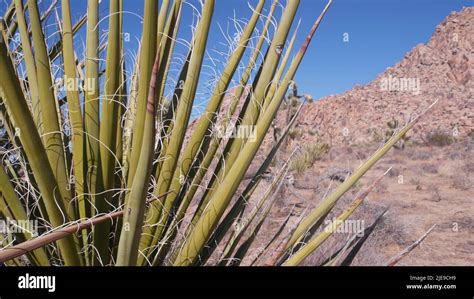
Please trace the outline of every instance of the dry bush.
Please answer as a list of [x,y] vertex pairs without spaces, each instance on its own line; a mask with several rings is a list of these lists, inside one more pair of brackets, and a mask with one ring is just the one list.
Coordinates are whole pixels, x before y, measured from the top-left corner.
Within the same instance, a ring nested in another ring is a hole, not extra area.
[[463,166],[458,168],[458,172],[457,170],[451,177],[453,181],[452,185],[455,189],[464,190],[468,190],[473,187],[474,187],[474,185],[470,176],[471,173],[473,173],[474,167],[474,163],[468,161],[467,160]]
[[443,198],[438,187],[438,186],[432,184],[428,187],[429,193],[429,198],[426,198],[426,200],[437,202],[438,202],[444,199]]
[[432,158],[433,157],[433,153],[426,151],[414,151],[410,158],[413,160],[428,160]]
[[428,145],[435,146],[444,147],[442,146],[447,146],[455,142],[455,138],[450,134],[439,130],[431,132],[430,133],[426,135],[426,140],[428,144]]
[[288,137],[293,140],[296,139],[297,139],[303,135],[303,133],[302,129],[298,128],[293,128],[295,129],[290,129],[288,133]]
[[388,176],[391,177],[398,177],[400,174],[400,170],[397,168],[393,168],[388,172]]
[[305,144],[301,149],[300,153],[295,157],[290,166],[290,171],[293,171],[297,173],[301,173],[312,167],[316,161],[321,159],[325,155],[326,155],[330,147],[326,144],[317,142],[315,143]]
[[423,172],[426,173],[433,174],[437,174],[438,172],[438,166],[435,164],[422,164],[420,167]]

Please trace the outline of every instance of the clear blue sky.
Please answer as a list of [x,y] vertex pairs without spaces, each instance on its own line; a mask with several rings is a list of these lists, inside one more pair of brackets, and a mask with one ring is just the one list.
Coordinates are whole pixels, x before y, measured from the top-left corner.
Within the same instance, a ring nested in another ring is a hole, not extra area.
[[[302,65],[296,78],[301,93],[310,93],[315,98],[346,91],[356,84],[366,84],[386,68],[396,63],[410,50],[418,44],[427,42],[438,24],[452,11],[459,11],[465,6],[472,6],[474,1],[452,0],[335,0],[319,30]],[[225,29],[234,13],[240,19],[250,17],[250,11],[248,4],[255,6],[258,0],[217,0],[208,49],[225,50],[225,46],[218,43],[224,40],[218,25]],[[130,33],[133,42],[125,43],[129,53],[136,51],[138,39],[141,33],[142,24],[136,14],[143,17],[143,0],[124,0],[124,9],[129,12],[124,17],[124,30]],[[300,34],[296,46],[301,44],[308,31],[326,2],[317,0],[301,0],[300,8],[295,24],[301,18]],[[180,37],[189,38],[192,10],[191,6],[186,5]],[[77,20],[86,10],[86,0],[71,0],[73,11],[73,19]],[[215,67],[208,58],[205,63],[213,67],[203,69],[207,73],[212,69],[221,70],[223,62],[217,61]],[[108,12],[108,0],[102,0],[101,7],[102,17]],[[206,102],[206,91],[202,90],[196,102]],[[45,9],[52,0],[43,0],[40,6]],[[4,0],[0,0],[0,12],[4,11],[6,5]],[[349,42],[343,42],[344,32],[349,34]],[[199,0],[187,0],[187,2],[199,6]],[[177,47],[178,53],[184,53],[183,47]],[[272,0],[267,0],[266,8],[270,6]],[[230,34],[234,33],[232,26],[229,26]],[[220,57],[209,51],[210,56]],[[205,74],[202,80],[208,78]]]

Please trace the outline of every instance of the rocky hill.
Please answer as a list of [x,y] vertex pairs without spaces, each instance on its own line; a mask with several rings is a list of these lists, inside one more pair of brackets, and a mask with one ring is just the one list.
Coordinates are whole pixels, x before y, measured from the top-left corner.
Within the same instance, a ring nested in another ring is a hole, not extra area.
[[470,7],[450,14],[436,29],[428,44],[419,44],[396,65],[387,69],[374,80],[365,86],[357,86],[351,90],[342,94],[325,97],[305,107],[298,124],[303,132],[310,132],[314,136],[319,136],[333,145],[365,143],[373,141],[380,141],[380,137],[385,135],[387,128],[387,122],[395,120],[402,126],[413,114],[421,113],[432,103],[439,99],[437,104],[427,113],[411,134],[414,139],[421,140],[429,134],[439,132],[461,138],[471,133],[474,127],[474,8]]

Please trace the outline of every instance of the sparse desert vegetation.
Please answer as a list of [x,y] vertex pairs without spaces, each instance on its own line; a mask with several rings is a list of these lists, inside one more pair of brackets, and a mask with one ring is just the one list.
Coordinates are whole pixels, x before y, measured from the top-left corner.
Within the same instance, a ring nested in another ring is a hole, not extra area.
[[[391,259],[423,236],[428,238],[397,264],[406,265],[473,265],[474,124],[472,94],[472,57],[473,7],[448,16],[426,45],[418,45],[399,62],[366,85],[315,101],[309,94],[300,94],[294,79],[333,0],[328,1],[308,32],[301,33],[296,18],[300,1],[255,1],[247,21],[233,19],[236,35],[222,39],[229,53],[210,50],[209,41],[216,0],[201,1],[193,10],[194,20],[182,19],[184,0],[145,0],[137,52],[130,56],[124,45],[123,0],[108,0],[108,11],[101,11],[101,0],[88,0],[84,16],[76,23],[72,22],[70,0],[53,1],[49,10],[32,0],[11,0],[0,23],[0,118],[1,122],[0,217],[2,221],[34,221],[37,231],[0,232],[0,262],[6,266],[205,266],[390,265]],[[402,88],[381,88],[389,78],[398,82],[419,82],[415,92]],[[52,40],[43,21],[53,12],[57,40]],[[210,90],[202,109],[196,101],[201,88]],[[213,71],[214,85],[201,79],[204,69]],[[185,47],[185,52],[175,52],[178,41]],[[181,37],[180,26],[191,30]],[[461,42],[450,37],[454,31]]]

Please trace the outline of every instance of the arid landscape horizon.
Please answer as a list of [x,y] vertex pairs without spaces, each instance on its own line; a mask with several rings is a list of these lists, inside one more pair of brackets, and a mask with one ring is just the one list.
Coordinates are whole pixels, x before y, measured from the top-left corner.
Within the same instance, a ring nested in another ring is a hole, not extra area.
[[474,298],[474,4],[469,0],[0,0],[0,299],[17,297],[100,298],[140,297],[187,298],[327,298]]
[[[350,266],[461,266],[474,264],[473,202],[474,173],[474,8],[462,6],[464,0],[451,4],[438,2],[434,10],[416,15],[390,3],[386,5],[407,18],[405,24],[376,6],[329,0],[325,2],[251,0],[246,9],[232,0],[227,7],[218,1],[146,0],[135,4],[121,0],[76,2],[64,1],[3,0],[1,11],[0,65],[3,72],[0,83],[0,142],[3,160],[0,169],[0,262],[4,266]],[[355,22],[344,15],[366,9],[374,18]],[[426,26],[446,13],[445,18],[434,28]],[[428,27],[432,36],[424,43],[414,42],[426,39]],[[316,17],[308,9],[320,11]]]

